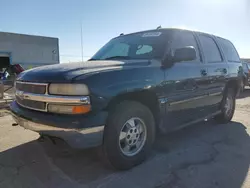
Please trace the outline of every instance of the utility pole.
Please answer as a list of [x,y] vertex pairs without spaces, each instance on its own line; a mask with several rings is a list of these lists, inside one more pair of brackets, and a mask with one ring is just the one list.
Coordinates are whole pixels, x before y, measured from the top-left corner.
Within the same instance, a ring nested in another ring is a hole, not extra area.
[[82,61],[83,63],[83,39],[82,26],[82,20],[81,23],[81,51]]

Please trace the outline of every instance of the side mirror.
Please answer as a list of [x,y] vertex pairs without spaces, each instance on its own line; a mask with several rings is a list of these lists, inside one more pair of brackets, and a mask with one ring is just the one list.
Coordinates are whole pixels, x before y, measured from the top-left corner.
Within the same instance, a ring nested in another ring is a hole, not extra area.
[[196,51],[194,47],[192,46],[187,46],[187,47],[176,49],[174,53],[173,60],[172,58],[173,63],[177,62],[186,61],[191,61],[196,59]]
[[172,66],[173,66],[174,63],[178,62],[187,61],[191,61],[196,59],[196,51],[194,47],[192,46],[188,46],[181,48],[177,49],[173,52],[172,53],[165,56],[162,63],[164,67],[168,68]]

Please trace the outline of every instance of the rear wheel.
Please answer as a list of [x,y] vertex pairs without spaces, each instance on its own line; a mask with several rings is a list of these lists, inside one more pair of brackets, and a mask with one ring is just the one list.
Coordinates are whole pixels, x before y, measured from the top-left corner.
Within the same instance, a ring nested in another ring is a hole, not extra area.
[[244,78],[243,78],[240,83],[240,92],[243,92],[245,88],[245,82]]
[[230,122],[234,114],[235,108],[236,99],[235,98],[235,93],[233,89],[232,88],[228,88],[225,92],[222,102],[221,107],[221,112],[215,119],[220,123],[225,123]]
[[104,141],[103,150],[107,160],[111,165],[117,169],[123,170],[128,169],[143,162],[146,158],[151,149],[155,136],[155,125],[154,118],[150,110],[145,106],[140,103],[131,101],[125,101],[116,106],[109,118],[107,126],[105,127],[104,136]]

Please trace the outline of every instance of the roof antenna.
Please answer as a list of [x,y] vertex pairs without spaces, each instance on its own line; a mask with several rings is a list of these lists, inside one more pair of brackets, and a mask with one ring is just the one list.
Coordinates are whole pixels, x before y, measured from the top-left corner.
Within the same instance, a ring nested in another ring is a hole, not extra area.
[[162,28],[161,25],[157,27],[157,30]]
[[124,34],[125,33],[121,33],[120,36],[123,36]]

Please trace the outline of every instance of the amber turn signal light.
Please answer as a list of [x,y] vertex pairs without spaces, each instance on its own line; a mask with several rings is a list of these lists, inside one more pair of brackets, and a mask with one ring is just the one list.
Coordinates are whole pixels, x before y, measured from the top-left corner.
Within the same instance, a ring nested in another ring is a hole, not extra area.
[[83,105],[81,106],[74,106],[72,109],[72,114],[83,114],[89,112],[91,110],[91,106],[89,105]]
[[69,105],[49,104],[48,107],[48,111],[52,113],[65,114],[83,114],[87,113],[91,110],[91,106],[90,104],[78,105]]

